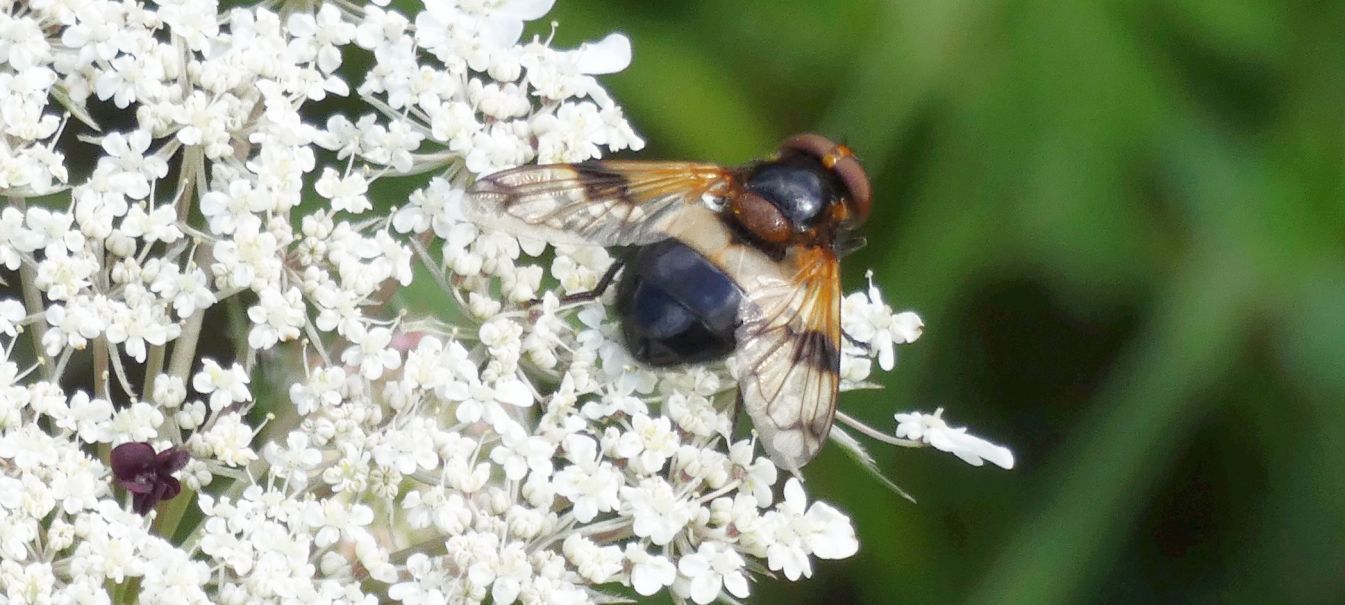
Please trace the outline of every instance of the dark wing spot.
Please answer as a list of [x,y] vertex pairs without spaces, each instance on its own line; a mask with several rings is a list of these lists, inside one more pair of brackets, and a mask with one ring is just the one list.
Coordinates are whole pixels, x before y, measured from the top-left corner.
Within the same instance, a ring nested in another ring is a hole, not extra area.
[[840,358],[837,343],[833,342],[825,333],[814,330],[810,330],[796,336],[796,343],[793,360],[794,364],[807,364],[820,370],[832,372],[838,371]]
[[627,204],[635,204],[630,195],[628,179],[622,174],[616,171],[604,168],[600,162],[586,162],[572,165],[583,185],[585,193],[590,200],[612,199],[621,201]]

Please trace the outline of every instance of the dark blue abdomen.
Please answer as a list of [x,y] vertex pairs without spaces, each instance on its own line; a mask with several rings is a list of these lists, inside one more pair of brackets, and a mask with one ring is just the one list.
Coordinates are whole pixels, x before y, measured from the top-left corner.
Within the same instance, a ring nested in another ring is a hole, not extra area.
[[722,271],[693,249],[676,240],[670,239],[636,249],[629,258],[617,288],[617,310],[622,323],[622,332],[628,349],[637,360],[653,366],[664,366],[713,360],[728,355],[736,345],[735,333],[739,320],[739,310],[742,294],[737,285]]

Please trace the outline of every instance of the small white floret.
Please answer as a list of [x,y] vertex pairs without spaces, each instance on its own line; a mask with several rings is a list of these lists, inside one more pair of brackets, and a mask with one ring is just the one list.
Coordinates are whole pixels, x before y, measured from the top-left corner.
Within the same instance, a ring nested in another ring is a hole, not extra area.
[[1012,452],[1008,449],[967,433],[965,427],[951,427],[942,418],[942,407],[931,414],[916,412],[895,415],[898,425],[896,432],[898,438],[925,443],[945,452],[952,453],[973,466],[980,466],[987,460],[1005,469],[1013,469],[1014,461]]

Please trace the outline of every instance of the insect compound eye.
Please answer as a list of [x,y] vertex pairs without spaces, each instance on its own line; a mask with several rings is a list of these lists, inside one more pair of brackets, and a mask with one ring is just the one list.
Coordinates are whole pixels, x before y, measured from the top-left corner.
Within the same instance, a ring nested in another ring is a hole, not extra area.
[[781,143],[780,152],[795,151],[811,155],[819,159],[825,158],[830,153],[837,148],[837,144],[822,135],[811,133],[806,133],[793,136]]
[[871,205],[871,192],[870,183],[863,168],[853,155],[845,155],[836,161],[833,169],[849,191],[849,199],[852,216],[847,219],[850,224],[856,226],[864,222],[869,214]]
[[771,244],[784,244],[788,242],[793,231],[789,222],[777,206],[758,194],[747,190],[732,199],[732,211],[735,218],[746,231],[762,241]]

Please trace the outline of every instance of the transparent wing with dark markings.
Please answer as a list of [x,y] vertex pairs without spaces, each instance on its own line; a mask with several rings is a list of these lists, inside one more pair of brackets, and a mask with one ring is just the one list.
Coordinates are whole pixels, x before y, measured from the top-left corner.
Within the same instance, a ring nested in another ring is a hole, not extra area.
[[744,283],[743,323],[737,331],[738,349],[734,364],[745,406],[767,452],[776,464],[790,471],[802,467],[819,452],[831,428],[838,396],[840,356],[840,292],[838,261],[833,252],[821,247],[796,250],[784,260],[782,275],[761,276],[752,283]]
[[731,186],[733,171],[717,165],[679,162],[594,161],[582,163],[527,166],[496,173],[482,178],[468,191],[465,203],[466,213],[480,224],[520,235],[535,237],[554,243],[587,243],[607,246],[649,244],[666,238],[684,210],[691,205],[702,205],[705,195],[725,195]]

